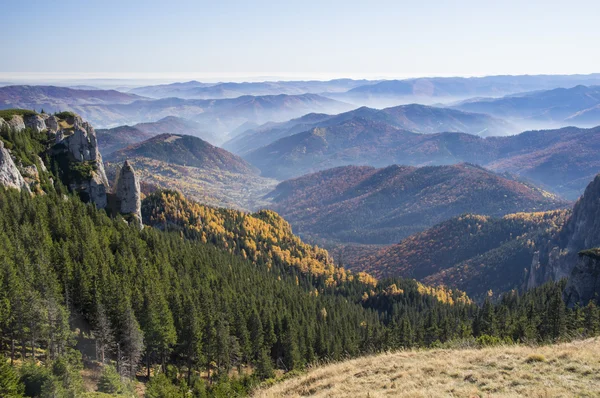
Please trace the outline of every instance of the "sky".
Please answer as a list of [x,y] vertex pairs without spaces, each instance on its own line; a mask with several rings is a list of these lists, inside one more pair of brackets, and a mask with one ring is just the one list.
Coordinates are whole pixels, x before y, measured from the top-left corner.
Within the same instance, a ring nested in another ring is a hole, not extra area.
[[53,0],[2,0],[0,34],[3,39],[0,79],[25,78],[131,78],[177,80],[196,79],[208,81],[221,80],[301,79],[358,78],[396,78],[426,76],[475,76],[505,74],[567,74],[600,72],[600,53],[598,49],[600,4],[598,0],[543,1],[531,0],[375,1],[293,0],[263,1],[103,0]]

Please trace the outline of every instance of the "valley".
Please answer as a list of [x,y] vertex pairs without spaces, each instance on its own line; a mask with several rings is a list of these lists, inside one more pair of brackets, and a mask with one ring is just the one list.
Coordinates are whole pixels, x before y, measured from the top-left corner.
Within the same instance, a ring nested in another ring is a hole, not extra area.
[[591,4],[575,17],[549,3],[542,9],[506,4],[386,6],[384,11],[368,4],[220,4],[64,4],[15,4],[3,7],[8,36],[0,74],[0,398],[166,398],[418,396],[439,397],[596,396],[600,388],[597,357],[600,352],[600,79],[591,60],[596,25]]

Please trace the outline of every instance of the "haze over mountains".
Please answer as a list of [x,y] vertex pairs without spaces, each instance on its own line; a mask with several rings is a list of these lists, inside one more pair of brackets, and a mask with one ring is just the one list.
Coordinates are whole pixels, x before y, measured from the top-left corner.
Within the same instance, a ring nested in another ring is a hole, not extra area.
[[260,169],[263,175],[279,179],[293,178],[307,173],[334,167],[352,164],[382,167],[394,164],[412,165],[416,166],[452,164],[462,162],[468,162],[484,166],[498,172],[509,172],[522,176],[570,199],[577,199],[600,165],[598,151],[600,144],[600,128],[587,129],[567,128],[556,130],[529,131],[514,136],[486,138],[460,133],[419,134],[396,128],[387,124],[358,117],[329,127],[319,127],[281,139],[244,156],[249,161]]
[[487,115],[416,104],[410,104],[380,110],[366,107],[362,107],[354,110],[336,115],[310,114],[281,123],[269,123],[249,129],[223,144],[225,148],[241,155],[248,154],[254,150],[283,138],[318,127],[329,127],[356,118],[363,118],[367,120],[384,123],[396,128],[427,134],[442,132],[463,132],[481,136],[499,136],[517,133],[519,129],[502,120]]
[[600,86],[587,86],[580,85],[570,88],[558,88],[546,91],[540,91],[511,95],[500,98],[486,98],[466,100],[455,107],[466,111],[484,113],[509,120],[529,128],[536,126],[540,127],[575,125],[582,127],[593,127],[600,124],[598,110],[600,106]]
[[374,84],[378,81],[344,79],[337,79],[328,81],[285,81],[275,82],[213,83],[202,83],[197,81],[140,87],[129,90],[130,93],[155,98],[163,98],[174,97],[192,99],[213,99],[234,98],[246,95],[260,96],[281,94],[296,95],[311,93],[330,93],[343,92],[359,86]]
[[[309,84],[281,87],[273,84],[205,85],[195,82],[140,89],[155,96],[182,89],[188,96],[234,96],[246,90],[256,93],[285,90],[292,93],[217,99],[149,98],[134,94],[80,89],[9,87],[5,107],[29,104],[80,110],[94,119],[129,125],[97,130],[73,112],[46,113],[23,109],[0,110],[0,184],[0,202],[7,244],[0,284],[8,287],[16,274],[20,285],[41,295],[28,275],[37,275],[38,252],[46,278],[33,278],[57,294],[53,301],[33,300],[45,315],[54,309],[87,317],[89,325],[108,324],[138,334],[140,348],[126,359],[130,365],[123,377],[134,377],[141,358],[151,365],[148,392],[160,375],[161,360],[175,369],[185,357],[186,372],[229,372],[234,365],[247,367],[252,377],[268,378],[274,365],[288,370],[319,358],[368,353],[372,350],[436,346],[460,337],[469,341],[540,341],[568,336],[570,326],[579,333],[598,333],[598,328],[583,326],[581,319],[599,319],[599,310],[588,303],[600,294],[598,234],[600,171],[600,127],[519,131],[521,123],[562,124],[569,120],[593,120],[598,98],[595,86],[520,93],[500,98],[472,98],[450,107],[410,104],[379,109],[360,107],[329,98],[369,89],[352,81],[323,82],[321,86],[339,93],[306,94]],[[152,347],[164,326],[171,329],[163,360]],[[32,337],[31,359],[40,360],[47,343],[44,337]],[[437,83],[429,98],[448,98],[459,90]],[[111,362],[129,340],[115,334],[119,342],[106,354]],[[559,314],[569,314],[563,331],[549,332]],[[483,331],[491,313],[499,318],[488,325],[513,325],[509,333],[493,327]],[[95,326],[86,327],[84,338],[100,345]],[[104,319],[104,300],[117,312],[116,321]],[[12,289],[0,290],[11,294],[9,311],[19,307]],[[220,355],[200,337],[205,335],[219,345]],[[412,85],[413,99],[424,86],[422,81]],[[22,250],[39,241],[43,251]],[[241,360],[242,344],[253,353]],[[29,336],[15,327],[18,342]],[[230,365],[199,359],[213,356]],[[572,202],[586,186],[585,195],[572,207]],[[263,305],[271,311],[263,323]],[[68,335],[68,319],[60,333]]]

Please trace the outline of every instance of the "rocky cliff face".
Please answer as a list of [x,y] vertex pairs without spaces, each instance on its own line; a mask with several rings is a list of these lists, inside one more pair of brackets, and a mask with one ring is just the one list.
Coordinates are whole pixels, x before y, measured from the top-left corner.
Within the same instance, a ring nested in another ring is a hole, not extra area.
[[594,257],[588,249],[600,246],[600,175],[597,175],[593,181],[588,185],[582,197],[577,201],[569,218],[554,241],[549,243],[543,250],[547,255],[542,255],[538,252],[534,255],[527,279],[523,286],[529,289],[550,280],[569,279],[567,288],[565,292],[565,299],[570,306],[576,303],[585,304],[597,291],[598,268],[600,264],[600,256]]
[[577,303],[585,305],[592,299],[597,300],[600,298],[600,249],[593,249],[580,252],[578,260],[573,269],[564,292],[564,299],[568,306],[573,306]]
[[29,187],[22,176],[12,158],[8,150],[4,147],[4,143],[0,140],[0,185],[20,190],[23,189],[29,191]]
[[80,163],[85,163],[93,168],[89,176],[84,179],[75,179],[69,182],[69,188],[74,191],[87,194],[91,202],[95,203],[98,208],[105,208],[107,204],[107,194],[109,187],[101,155],[98,148],[96,134],[93,128],[89,123],[85,122],[78,116],[72,116],[65,121],[67,128],[60,129],[56,133],[56,137],[55,154],[67,155],[69,162]]
[[125,161],[124,164],[119,173],[115,187],[115,194],[117,198],[119,207],[119,213],[127,215],[133,215],[139,225],[142,226],[141,205],[141,195],[140,184],[135,172],[135,171],[128,161]]

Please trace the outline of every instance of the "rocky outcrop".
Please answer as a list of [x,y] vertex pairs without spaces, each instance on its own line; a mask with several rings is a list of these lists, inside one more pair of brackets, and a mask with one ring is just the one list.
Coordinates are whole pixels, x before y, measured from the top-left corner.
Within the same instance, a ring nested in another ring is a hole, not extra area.
[[69,182],[69,189],[79,192],[85,196],[99,208],[105,208],[107,204],[107,193],[109,189],[109,184],[106,175],[101,155],[98,148],[96,134],[92,126],[76,115],[69,117],[66,121],[68,128],[59,130],[56,135],[55,154],[67,156],[69,162],[90,164],[94,169],[86,179],[75,179]]
[[7,123],[11,129],[17,131],[21,131],[25,129],[26,128],[23,117],[19,115],[13,115],[12,117]]
[[46,124],[43,116],[37,114],[33,114],[31,115],[26,115],[23,117],[24,125],[27,129],[28,128],[32,129],[37,132],[41,132],[46,130]]
[[58,119],[54,116],[48,116],[45,120],[45,124],[48,131],[52,133],[56,133],[59,129]]
[[141,193],[140,184],[135,172],[135,171],[128,161],[125,161],[123,166],[120,171],[115,186],[115,194],[118,200],[119,212],[126,215],[133,215],[140,226],[142,226],[141,205]]
[[573,269],[564,292],[564,299],[567,305],[571,307],[578,303],[585,306],[589,301],[593,299],[597,301],[600,296],[600,249],[593,249],[580,252],[578,260]]
[[7,187],[15,188],[19,190],[24,189],[29,191],[29,187],[23,178],[13,160],[8,150],[4,147],[4,143],[0,140],[0,185]]
[[[544,248],[545,257],[538,254],[534,256],[525,287],[530,288],[537,286],[549,280],[557,281],[564,278],[568,278],[568,283],[564,293],[565,300],[571,306],[577,303],[584,305],[598,293],[598,281],[600,269],[600,250],[585,250],[591,247],[600,247],[600,174],[587,187],[583,195],[575,204],[571,215],[555,239]],[[540,261],[541,256],[545,259]]]

